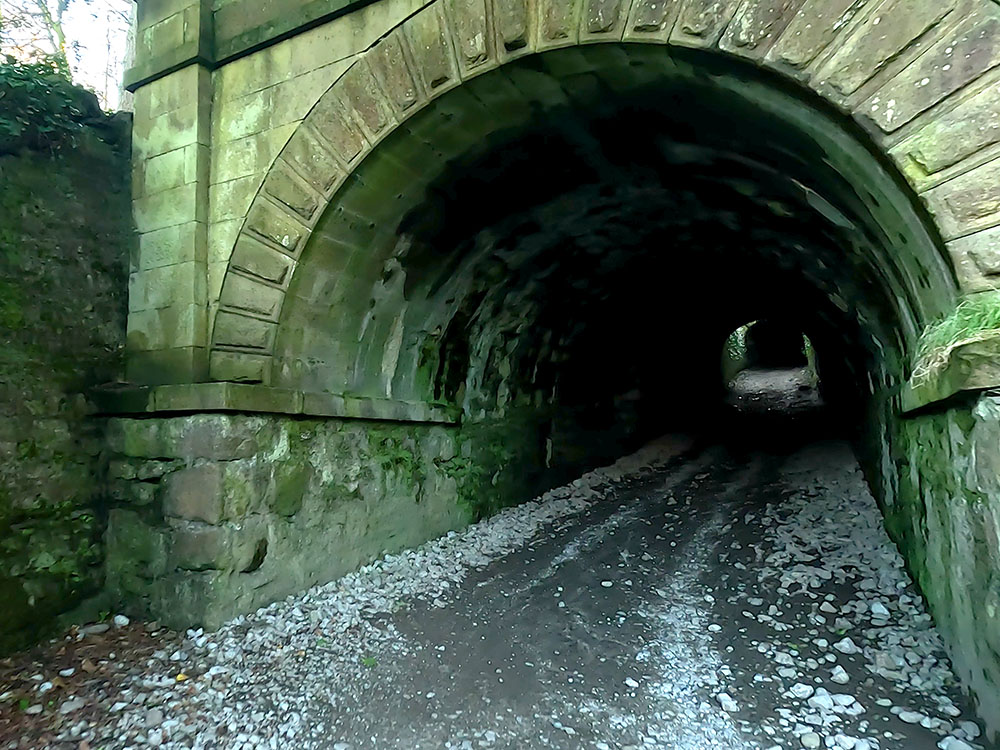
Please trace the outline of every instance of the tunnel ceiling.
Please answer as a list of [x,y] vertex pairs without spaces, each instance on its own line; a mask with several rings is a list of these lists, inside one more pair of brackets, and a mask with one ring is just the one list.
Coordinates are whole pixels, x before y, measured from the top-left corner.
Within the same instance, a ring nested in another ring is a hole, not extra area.
[[[718,57],[633,45],[601,45],[534,55],[472,80],[436,100],[393,132],[357,168],[330,204],[311,236],[289,289],[276,339],[272,383],[297,388],[406,399],[459,401],[472,415],[517,400],[540,402],[554,397],[585,401],[597,390],[619,392],[658,381],[664,389],[697,387],[729,331],[748,320],[771,315],[794,317],[822,349],[837,350],[855,381],[879,361],[883,378],[899,382],[908,352],[923,324],[953,305],[956,285],[948,262],[905,187],[847,121],[776,79]],[[687,373],[685,378],[664,379],[664,372]]]

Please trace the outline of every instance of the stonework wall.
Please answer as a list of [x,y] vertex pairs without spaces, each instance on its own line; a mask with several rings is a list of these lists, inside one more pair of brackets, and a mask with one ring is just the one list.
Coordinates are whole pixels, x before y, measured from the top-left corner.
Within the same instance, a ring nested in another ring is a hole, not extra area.
[[57,615],[98,589],[102,579],[102,494],[100,484],[102,442],[99,425],[87,417],[93,410],[86,389],[119,377],[123,362],[127,269],[132,236],[129,217],[127,120],[106,120],[92,100],[79,91],[76,113],[87,112],[91,124],[75,123],[72,137],[54,152],[0,141],[0,603],[0,651],[22,646],[46,633]]
[[[207,377],[207,348],[223,281],[238,232],[271,164],[316,101],[385,30],[399,23],[421,5],[417,0],[384,0],[213,70],[191,64],[136,89],[134,102],[135,122],[133,173],[134,211],[139,237],[139,260],[130,277],[129,350],[129,378],[138,382],[193,382]],[[144,19],[140,8],[140,39],[146,40],[139,54],[155,59],[156,48],[182,44],[174,29],[193,28],[186,16],[196,12],[198,4],[163,3],[158,15]]]
[[454,428],[414,424],[395,424],[364,421],[294,419],[289,417],[204,414],[152,419],[113,419],[109,426],[111,492],[113,500],[108,529],[108,585],[113,597],[131,612],[179,627],[197,624],[215,628],[226,619],[346,573],[386,553],[413,546],[466,524],[471,514],[460,502],[460,485],[472,479]]
[[957,672],[965,686],[975,691],[981,714],[994,728],[1000,723],[1000,393],[988,393],[959,406],[899,421],[885,479],[896,489],[886,500],[884,510],[889,531],[903,552],[942,633]]

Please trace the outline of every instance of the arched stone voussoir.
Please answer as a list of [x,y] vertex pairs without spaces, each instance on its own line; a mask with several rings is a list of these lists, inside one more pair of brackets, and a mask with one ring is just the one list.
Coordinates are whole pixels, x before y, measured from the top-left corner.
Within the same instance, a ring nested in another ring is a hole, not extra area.
[[[275,337],[268,327],[279,323],[285,294],[313,228],[356,168],[380,142],[431,101],[469,79],[518,58],[551,49],[604,42],[639,41],[705,49],[742,58],[800,81],[865,124],[925,199],[945,240],[955,240],[1000,224],[999,162],[995,158],[962,171],[960,166],[1000,143],[1000,97],[969,94],[1000,65],[1000,10],[989,0],[460,0],[437,0],[406,19],[357,59],[319,99],[277,157],[252,204],[239,235],[222,288],[212,342],[211,370],[212,379],[267,379]],[[972,51],[946,69],[948,58]]]

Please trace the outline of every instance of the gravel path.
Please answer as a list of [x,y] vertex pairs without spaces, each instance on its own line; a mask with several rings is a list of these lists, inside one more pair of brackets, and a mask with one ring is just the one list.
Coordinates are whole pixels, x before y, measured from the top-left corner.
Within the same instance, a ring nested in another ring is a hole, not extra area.
[[67,726],[62,736],[89,748],[404,748],[731,749],[811,748],[949,750],[985,747],[967,702],[957,689],[934,627],[882,527],[879,514],[847,445],[837,441],[817,442],[789,453],[692,448],[684,439],[669,439],[494,518],[232,622],[216,633],[189,632],[187,639],[149,657],[143,670],[103,699],[100,718]]

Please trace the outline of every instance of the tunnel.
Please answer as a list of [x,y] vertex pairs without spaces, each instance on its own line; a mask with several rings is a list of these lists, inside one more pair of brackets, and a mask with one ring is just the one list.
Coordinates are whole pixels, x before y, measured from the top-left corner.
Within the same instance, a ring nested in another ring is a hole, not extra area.
[[272,385],[449,404],[461,410],[463,427],[480,451],[514,453],[520,468],[512,486],[496,480],[482,510],[522,499],[527,487],[550,483],[610,458],[666,430],[697,430],[709,422],[725,394],[718,353],[732,329],[750,320],[789,320],[824,355],[824,396],[842,417],[874,477],[886,456],[886,423],[899,410],[898,396],[922,328],[954,305],[957,284],[938,235],[899,176],[858,127],[814,94],[748,64],[696,51],[654,49],[642,45],[604,44],[534,54],[471,80],[435,100],[396,129],[357,167],[318,222],[290,286],[275,340]]

